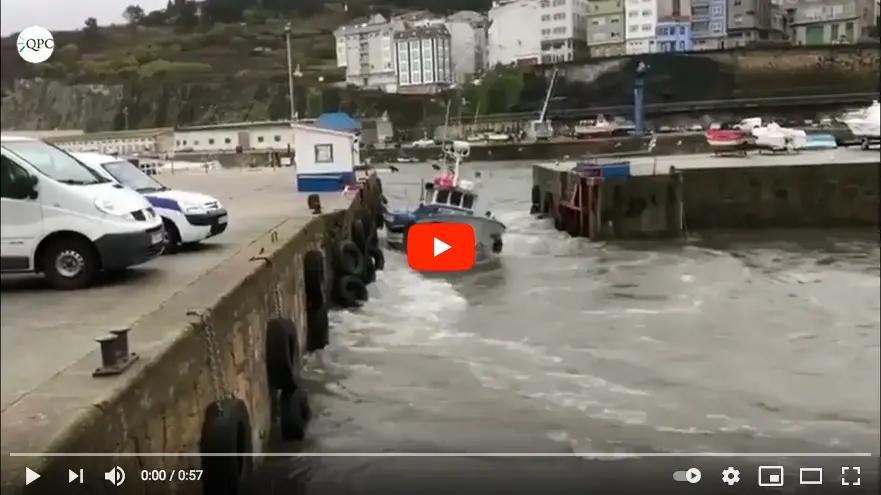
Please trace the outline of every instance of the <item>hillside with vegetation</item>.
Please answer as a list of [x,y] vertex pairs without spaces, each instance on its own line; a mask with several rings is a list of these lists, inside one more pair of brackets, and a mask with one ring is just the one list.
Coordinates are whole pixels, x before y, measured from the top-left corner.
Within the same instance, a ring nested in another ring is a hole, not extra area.
[[[489,8],[489,0],[392,0],[378,7],[363,0],[355,0],[345,3],[314,0],[208,0],[200,1],[170,0],[165,8],[147,13],[136,4],[123,8],[127,25],[101,26],[101,20],[87,16],[80,30],[54,33],[56,50],[48,63],[29,65],[14,53],[17,34],[3,38],[0,76],[4,98],[3,127],[62,127],[73,125],[104,129],[206,123],[248,119],[279,119],[288,117],[285,27],[290,24],[292,60],[303,75],[295,80],[297,107],[302,116],[311,116],[326,110],[343,110],[366,115],[380,114],[387,109],[414,113],[404,120],[419,120],[427,113],[437,113],[437,102],[425,97],[404,98],[343,87],[344,71],[336,67],[333,31],[340,25],[373,12],[389,15],[409,10],[426,10],[440,14],[467,8],[479,10]],[[51,105],[84,105],[108,111],[91,112],[68,108],[46,108],[46,101],[34,102],[33,98],[51,101]],[[101,98],[117,102],[86,103]],[[113,116],[106,115],[111,107],[117,108]]]

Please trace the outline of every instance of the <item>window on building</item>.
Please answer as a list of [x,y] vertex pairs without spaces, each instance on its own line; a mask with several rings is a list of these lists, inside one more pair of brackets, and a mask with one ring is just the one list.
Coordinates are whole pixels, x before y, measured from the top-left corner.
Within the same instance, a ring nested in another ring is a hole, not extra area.
[[648,17],[652,16],[653,12],[650,10],[643,10],[641,13],[643,17]]
[[638,32],[639,30],[639,26],[637,25],[632,25],[629,27],[629,31],[633,33]]
[[685,26],[681,26],[680,25],[679,30],[680,35],[685,35],[686,33],[686,28]]
[[275,135],[274,137],[274,141],[276,142],[280,142],[281,140],[281,136],[279,135]]
[[742,4],[742,0],[734,0],[733,3],[734,6],[741,6]]
[[333,163],[333,148],[332,144],[318,144],[314,146],[314,159],[315,163]]
[[620,19],[618,17],[614,17],[610,19],[610,23],[614,24],[619,23],[620,23]]
[[679,51],[685,51],[685,41],[679,41],[678,44]]
[[541,16],[541,21],[545,22],[550,20],[551,18],[552,17],[548,14],[546,14]]
[[196,146],[194,145],[199,145],[199,140],[194,140],[193,145]]
[[635,11],[631,11],[628,13],[628,17],[630,18],[634,18],[639,16],[639,12]]
[[653,29],[652,28],[651,24],[643,24],[642,27],[642,31],[645,32],[649,32]]
[[743,21],[743,16],[739,14],[738,14],[733,17],[734,24],[741,24]]
[[180,140],[176,140],[175,144],[178,146],[182,145],[181,144],[181,141]]
[[211,145],[215,144],[214,143],[214,139],[213,138],[209,138],[208,140],[208,144]]
[[224,139],[224,143],[226,144],[230,144],[231,143],[231,139],[227,137],[227,138]]
[[260,143],[264,142],[264,137],[262,136],[258,136],[257,139],[258,142]]

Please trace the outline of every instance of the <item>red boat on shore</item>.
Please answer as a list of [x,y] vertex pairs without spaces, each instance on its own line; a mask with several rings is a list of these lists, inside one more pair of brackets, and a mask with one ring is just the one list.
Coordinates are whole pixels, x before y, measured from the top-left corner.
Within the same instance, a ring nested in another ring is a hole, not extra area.
[[708,143],[716,155],[725,154],[736,154],[740,156],[745,156],[752,143],[752,135],[738,129],[709,129],[705,134]]

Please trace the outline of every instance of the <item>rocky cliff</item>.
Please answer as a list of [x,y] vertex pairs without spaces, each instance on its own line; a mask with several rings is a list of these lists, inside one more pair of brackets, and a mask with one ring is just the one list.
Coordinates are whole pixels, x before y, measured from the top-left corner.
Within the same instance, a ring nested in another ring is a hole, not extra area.
[[[574,62],[561,66],[554,95],[563,98],[556,104],[572,108],[624,105],[632,105],[634,76],[638,64],[642,62],[649,67],[646,77],[646,103],[663,103],[740,98],[750,98],[878,92],[881,46],[876,43],[859,45],[834,45],[817,47],[787,46],[676,54],[666,53],[584,62]],[[540,68],[525,77],[524,100],[534,100],[544,94],[554,68]]]
[[[658,54],[563,64],[554,95],[559,98],[552,105],[573,108],[597,106],[627,105],[632,102],[633,75],[638,62],[645,62],[651,69],[647,78],[647,103],[763,97],[878,92],[881,48],[875,45],[770,48],[682,54]],[[264,79],[223,77],[183,83],[162,82],[109,85],[70,85],[46,79],[19,80],[6,90],[2,100],[2,128],[108,130],[287,118],[289,110],[285,78]],[[363,93],[327,88],[316,94],[315,89],[297,88],[297,108],[302,114],[316,115],[322,111],[345,111],[361,115],[379,115],[387,110],[397,124],[410,127],[429,114],[444,115],[444,105],[436,99],[429,100],[425,97]],[[525,68],[519,110],[533,111],[540,107],[553,67]]]

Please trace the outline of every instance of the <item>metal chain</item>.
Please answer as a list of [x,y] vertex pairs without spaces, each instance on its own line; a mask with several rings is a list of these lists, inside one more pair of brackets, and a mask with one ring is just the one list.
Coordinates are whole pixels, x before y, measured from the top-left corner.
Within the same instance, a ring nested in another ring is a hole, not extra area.
[[229,395],[228,391],[225,389],[221,366],[221,355],[217,339],[217,335],[209,319],[202,313],[191,312],[190,314],[196,314],[200,318],[207,351],[209,371],[216,404],[219,412],[223,414],[223,402]]
[[283,299],[282,297],[281,282],[273,285],[274,289],[273,290],[275,302],[275,317],[283,317],[283,310],[282,303]]

